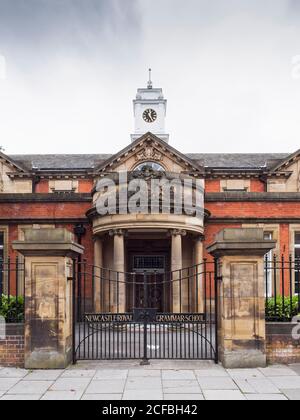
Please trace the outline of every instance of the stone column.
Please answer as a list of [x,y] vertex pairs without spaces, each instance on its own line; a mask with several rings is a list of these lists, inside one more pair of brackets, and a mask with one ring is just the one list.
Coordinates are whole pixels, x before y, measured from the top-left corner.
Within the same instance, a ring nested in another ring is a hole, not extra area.
[[112,313],[126,313],[126,303],[125,266],[125,242],[124,244],[125,231],[121,230],[112,230],[109,235],[114,237],[114,265],[113,269],[115,273],[113,277],[113,291]]
[[13,243],[13,248],[25,256],[25,369],[64,369],[72,362],[73,336],[73,258],[83,253],[84,248],[73,241],[73,234],[64,229],[43,229],[39,230],[26,230],[24,241],[17,241]]
[[185,311],[183,309],[186,298],[183,294],[184,294],[184,286],[182,282],[182,273],[181,271],[183,267],[182,264],[182,237],[186,235],[186,232],[181,230],[173,230],[170,232],[172,241],[171,246],[171,260],[172,282],[172,307],[173,313],[180,313]]
[[276,241],[264,240],[263,229],[225,229],[217,235],[216,242],[208,248],[208,252],[219,259],[220,265],[220,275],[222,279],[219,286],[219,319],[218,323],[219,353],[220,360],[225,368],[254,368],[266,366],[266,337],[265,314],[264,271],[264,255],[276,247]]
[[103,297],[104,289],[104,284],[102,276],[103,260],[103,245],[102,238],[98,237],[94,237],[94,261],[95,269],[94,274],[95,272],[94,285],[94,312],[101,313],[104,309],[102,305],[104,301]]
[[194,252],[194,263],[196,267],[195,278],[196,286],[195,297],[198,289],[198,295],[195,300],[195,306],[196,312],[200,313],[204,313],[204,295],[205,297],[204,291],[203,272],[204,268],[203,263],[203,238],[204,237],[200,236],[195,239]]

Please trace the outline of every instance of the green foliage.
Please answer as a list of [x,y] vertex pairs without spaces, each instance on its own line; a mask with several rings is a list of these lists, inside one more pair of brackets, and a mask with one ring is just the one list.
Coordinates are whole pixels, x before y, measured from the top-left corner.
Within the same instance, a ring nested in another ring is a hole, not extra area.
[[4,317],[7,323],[8,322],[12,322],[19,323],[24,321],[24,298],[20,296],[19,297],[3,295],[2,296],[0,300],[0,316]]
[[282,322],[290,322],[293,318],[299,314],[299,307],[298,296],[291,297],[286,297],[283,299],[281,295],[276,298],[270,298],[266,299],[266,316],[267,320],[272,320]]

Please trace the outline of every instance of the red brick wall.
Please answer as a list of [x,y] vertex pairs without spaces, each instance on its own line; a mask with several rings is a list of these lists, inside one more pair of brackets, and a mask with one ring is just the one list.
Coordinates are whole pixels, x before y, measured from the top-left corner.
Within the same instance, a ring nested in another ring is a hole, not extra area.
[[207,193],[214,192],[220,192],[221,190],[221,184],[220,180],[212,180],[209,179],[205,180],[205,190]]
[[37,184],[36,184],[35,188],[35,192],[38,193],[49,193],[49,181],[47,180],[42,180]]
[[24,367],[24,325],[7,325],[7,335],[5,340],[0,340],[0,366],[5,367]]
[[[267,323],[267,359],[269,364],[285,364],[300,363],[300,340],[293,340],[292,331],[296,324],[286,323]],[[299,333],[299,327],[298,330]]]
[[238,228],[242,226],[238,224],[211,224],[209,223],[205,226],[204,231],[205,238],[204,245],[204,258],[206,258],[210,261],[214,259],[213,258],[210,254],[207,253],[206,248],[212,244],[215,240],[215,237],[217,233],[226,228]]
[[81,193],[90,193],[92,191],[93,185],[93,180],[80,180],[79,183],[78,192]]
[[266,218],[270,219],[270,223],[272,223],[272,218],[281,217],[288,218],[288,217],[295,218],[299,218],[300,212],[300,202],[244,202],[206,202],[204,207],[212,213],[212,217],[247,218]]
[[250,185],[250,191],[253,192],[266,192],[265,185],[262,181],[254,179],[252,179]]

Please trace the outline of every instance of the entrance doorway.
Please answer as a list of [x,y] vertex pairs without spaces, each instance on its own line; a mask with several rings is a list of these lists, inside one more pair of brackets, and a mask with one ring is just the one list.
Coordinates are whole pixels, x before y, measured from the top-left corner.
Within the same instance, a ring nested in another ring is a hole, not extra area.
[[148,293],[146,306],[159,312],[170,312],[171,298],[170,284],[167,280],[168,273],[170,270],[170,240],[166,239],[147,239],[142,240],[136,238],[128,240],[127,244],[127,262],[130,272],[133,273],[133,279],[131,283],[127,285],[127,310],[130,312],[137,308],[145,307],[144,284],[145,279],[147,279],[147,289]]
[[144,278],[147,278],[148,289],[147,306],[152,309],[154,309],[158,312],[168,312],[170,291],[165,281],[166,265],[167,264],[166,255],[132,255],[132,273],[134,273],[134,282],[128,290],[128,308],[129,312],[136,308],[141,308],[146,306],[144,290]]

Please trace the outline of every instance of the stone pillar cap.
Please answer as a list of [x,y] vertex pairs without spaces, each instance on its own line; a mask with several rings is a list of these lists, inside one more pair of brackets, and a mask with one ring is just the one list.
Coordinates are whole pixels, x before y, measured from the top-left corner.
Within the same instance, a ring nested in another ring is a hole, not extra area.
[[57,229],[31,229],[25,230],[25,237],[23,241],[13,241],[13,248],[25,256],[33,255],[54,256],[75,256],[84,252],[84,247],[78,244],[74,240],[74,235],[65,229],[61,228]]
[[215,242],[206,249],[211,254],[216,257],[227,255],[245,255],[262,256],[267,254],[272,249],[276,248],[276,241],[264,239],[264,230],[259,228],[234,228],[230,229],[225,229],[217,234]]

